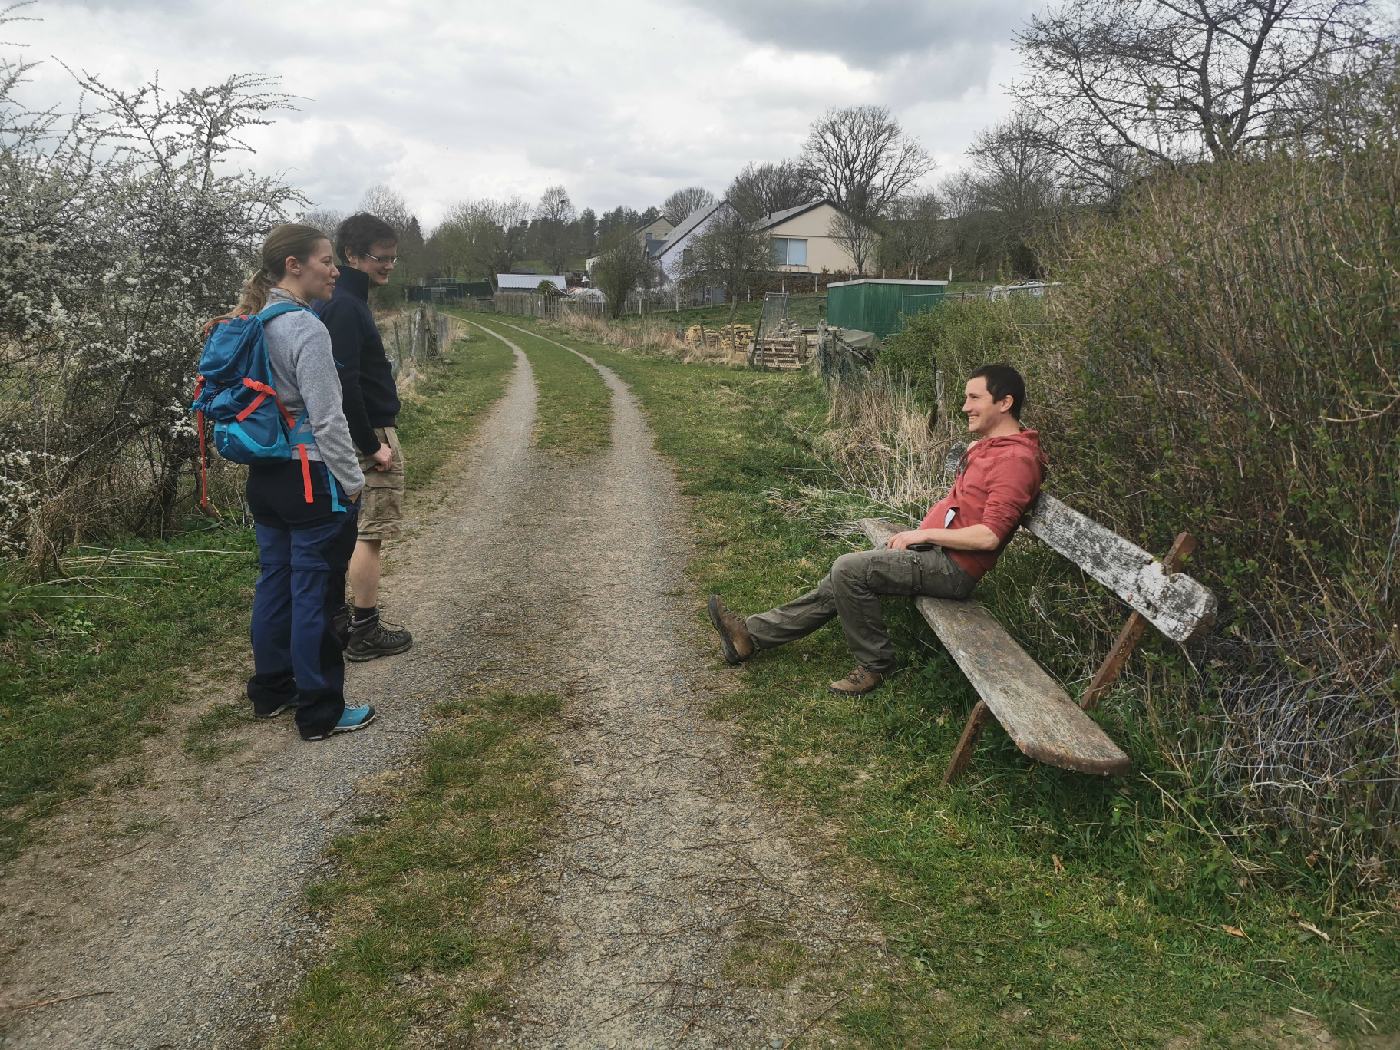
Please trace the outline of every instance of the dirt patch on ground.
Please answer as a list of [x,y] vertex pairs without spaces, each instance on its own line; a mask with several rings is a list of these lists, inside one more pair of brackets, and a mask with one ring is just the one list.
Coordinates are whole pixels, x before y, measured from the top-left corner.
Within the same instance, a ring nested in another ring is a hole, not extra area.
[[[558,838],[497,906],[528,924],[541,951],[481,1040],[519,1045],[775,1045],[819,1031],[840,1004],[849,962],[884,964],[879,935],[858,918],[859,908],[796,843],[789,819],[760,800],[728,730],[702,713],[724,681],[683,576],[690,540],[679,494],[627,389],[604,370],[614,394],[613,448],[592,458],[553,457],[529,449],[535,394],[528,366],[517,350],[517,371],[470,452],[444,467],[435,488],[414,501],[415,529],[394,554],[385,607],[416,632],[411,653],[350,669],[350,697],[377,703],[382,722],[366,732],[309,747],[286,724],[240,726],[231,737],[241,750],[212,764],[196,762],[166,733],[133,762],[135,786],[69,804],[0,881],[0,1019],[7,1047],[234,1047],[258,1039],[317,944],[318,930],[303,908],[300,889],[323,868],[326,845],[374,802],[376,781],[412,758],[437,702],[486,684],[569,696],[559,745],[569,769]],[[235,664],[209,693],[176,713],[183,720],[240,697]]]

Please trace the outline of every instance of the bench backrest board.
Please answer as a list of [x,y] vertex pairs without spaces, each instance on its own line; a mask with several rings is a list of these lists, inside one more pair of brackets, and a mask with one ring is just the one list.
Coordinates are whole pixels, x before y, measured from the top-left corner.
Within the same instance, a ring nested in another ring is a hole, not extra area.
[[[1153,555],[1046,493],[1042,493],[1032,511],[1022,520],[1022,527],[1118,596],[1166,636],[1177,642],[1186,642],[1204,633],[1214,621],[1218,602],[1211,591],[1185,573],[1169,573]],[[961,455],[961,448],[956,447],[945,468],[950,478]]]

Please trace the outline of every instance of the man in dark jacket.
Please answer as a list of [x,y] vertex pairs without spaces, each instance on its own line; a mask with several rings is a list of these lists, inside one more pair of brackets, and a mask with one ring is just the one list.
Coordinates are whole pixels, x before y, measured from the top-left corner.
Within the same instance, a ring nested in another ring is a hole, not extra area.
[[348,574],[354,601],[345,656],[350,660],[363,661],[403,652],[412,645],[411,633],[380,620],[378,598],[383,542],[399,535],[404,491],[404,464],[395,426],[400,405],[392,368],[368,303],[370,287],[386,285],[397,259],[397,234],[391,226],[373,215],[362,213],[347,218],[336,231],[335,246],[342,263],[332,299],[319,305],[318,313],[330,333],[343,393],[343,408],[366,480],[358,524],[358,535]]
[[760,651],[801,638],[838,616],[857,665],[844,679],[830,684],[834,692],[857,696],[877,688],[895,664],[894,649],[883,624],[880,595],[925,595],[947,598],[967,598],[982,575],[992,567],[1038,495],[1045,466],[1036,431],[1023,428],[1019,420],[1026,393],[1021,375],[1008,365],[995,364],[976,369],[966,383],[963,409],[973,441],[948,495],[931,507],[918,528],[894,534],[885,548],[852,552],[837,558],[829,574],[812,591],[780,607],[744,618],[727,609],[717,594],[710,597],[709,616],[720,636],[726,662],[738,664]]

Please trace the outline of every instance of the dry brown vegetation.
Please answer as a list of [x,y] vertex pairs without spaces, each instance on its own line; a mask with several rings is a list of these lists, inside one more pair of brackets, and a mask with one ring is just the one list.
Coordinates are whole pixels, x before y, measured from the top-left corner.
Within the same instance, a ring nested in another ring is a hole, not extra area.
[[650,352],[683,359],[687,350],[684,340],[677,334],[675,325],[664,320],[646,318],[635,324],[627,325],[614,324],[600,317],[563,310],[556,322],[572,334],[589,341],[626,350]]

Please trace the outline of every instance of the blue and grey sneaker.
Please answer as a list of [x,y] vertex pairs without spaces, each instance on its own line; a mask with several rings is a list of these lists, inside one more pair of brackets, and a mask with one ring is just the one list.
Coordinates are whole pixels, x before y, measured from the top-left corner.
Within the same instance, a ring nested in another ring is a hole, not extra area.
[[357,707],[346,707],[337,724],[328,730],[314,734],[302,734],[302,738],[307,741],[313,741],[329,739],[332,735],[351,732],[365,728],[374,720],[376,712],[372,705]]

